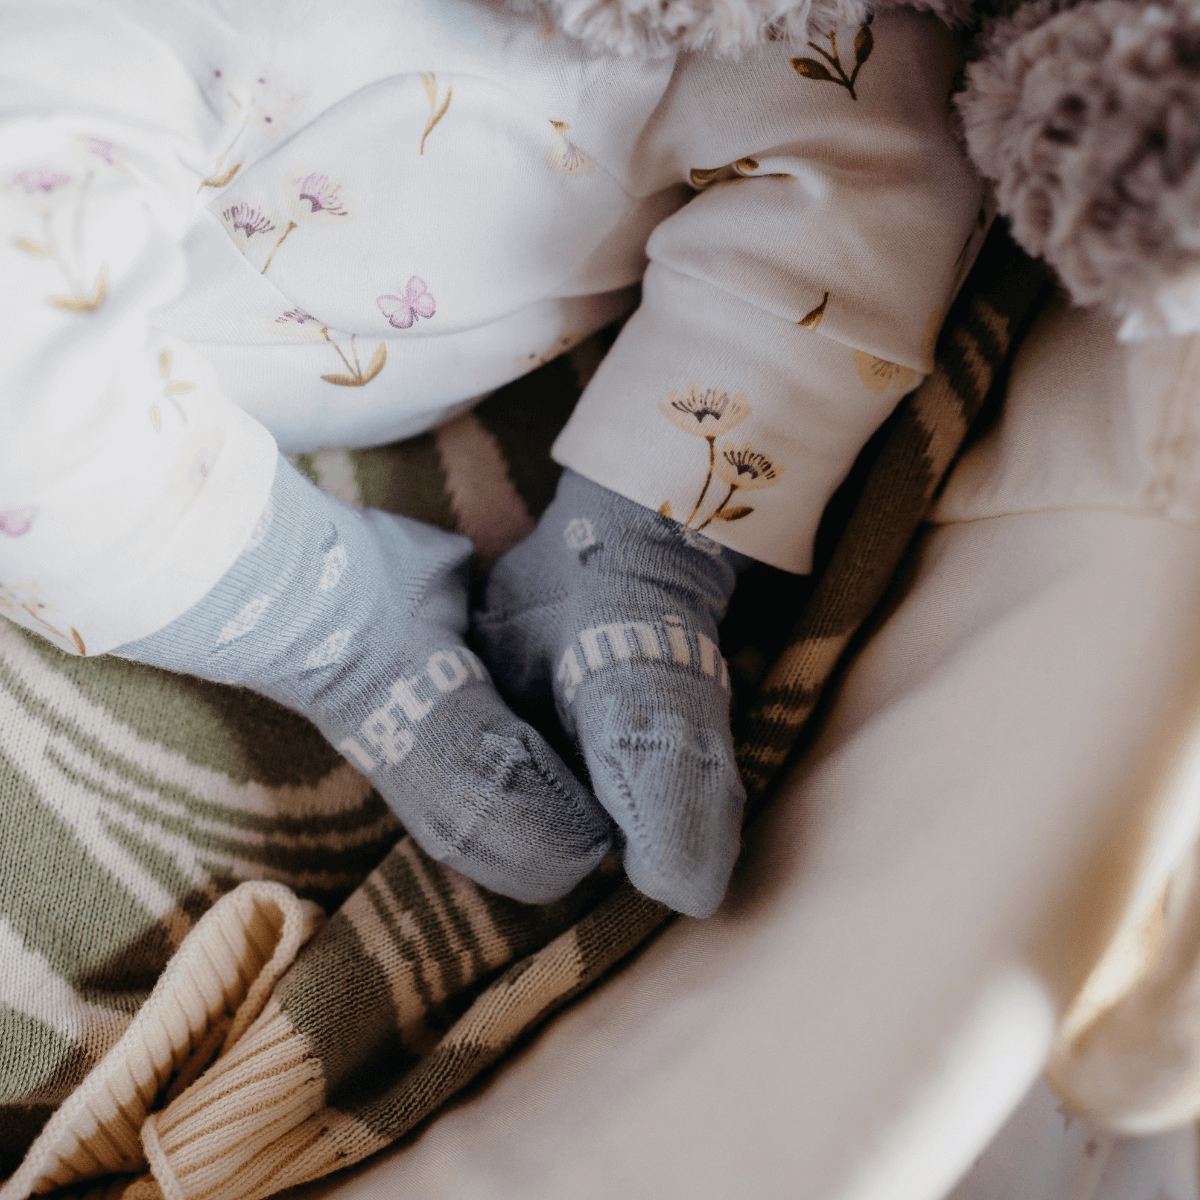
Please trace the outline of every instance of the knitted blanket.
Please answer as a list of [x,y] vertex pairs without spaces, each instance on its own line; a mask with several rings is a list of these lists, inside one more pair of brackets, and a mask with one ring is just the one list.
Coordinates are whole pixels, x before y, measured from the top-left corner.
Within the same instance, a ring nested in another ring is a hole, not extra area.
[[[611,857],[567,899],[538,908],[492,895],[422,854],[363,778],[301,718],[253,694],[119,660],[73,658],[0,621],[0,1180],[0,1200],[65,1189],[64,1195],[147,1200],[255,1200],[353,1163],[402,1137],[672,918],[668,910],[634,892]],[[752,817],[781,774],[840,656],[881,598],[969,427],[998,387],[1014,346],[1050,281],[995,228],[944,326],[934,372],[877,433],[825,514],[814,575],[800,579],[756,566],[741,580],[721,636],[735,689],[735,728]],[[458,529],[475,539],[483,566],[528,531],[555,489],[549,444],[614,335],[609,330],[522,378],[439,431],[386,449],[304,455],[298,464],[330,494]]]

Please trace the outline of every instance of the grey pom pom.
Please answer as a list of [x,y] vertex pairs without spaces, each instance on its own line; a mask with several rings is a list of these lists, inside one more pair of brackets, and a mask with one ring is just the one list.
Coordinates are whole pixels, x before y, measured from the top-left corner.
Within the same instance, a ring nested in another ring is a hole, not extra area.
[[544,12],[558,30],[599,52],[654,58],[686,51],[702,51],[730,55],[767,40],[798,40],[845,25],[858,24],[867,18],[868,0],[509,0],[511,7]]
[[1015,238],[1031,253],[1047,259],[1079,303],[1110,302],[1123,311],[1147,306],[1162,287],[1200,269],[1200,5],[1150,0],[1033,0],[984,31],[981,58],[967,69],[967,89],[957,98],[970,153],[983,174],[995,181],[999,209],[1009,216]]

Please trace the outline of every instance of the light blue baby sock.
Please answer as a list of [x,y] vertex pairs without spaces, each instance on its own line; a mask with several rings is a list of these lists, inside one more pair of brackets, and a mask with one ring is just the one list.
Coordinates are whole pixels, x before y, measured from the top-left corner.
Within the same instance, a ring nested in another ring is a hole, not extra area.
[[498,561],[487,581],[483,610],[474,617],[481,650],[500,683],[515,697],[533,702],[552,693],[560,720],[586,762],[595,794],[621,829],[625,870],[638,890],[692,916],[709,916],[721,900],[739,848],[744,790],[736,769],[729,714],[729,676],[717,645],[717,630],[744,557],[568,470],[533,533]]
[[598,863],[612,844],[612,823],[540,735],[506,708],[479,659],[463,644],[468,618],[468,571],[472,548],[467,540],[419,522],[373,510],[356,511],[325,496],[281,458],[268,507],[240,557],[204,599],[163,629],[113,652],[138,661],[251,688],[309,717],[331,743],[369,777],[416,840],[432,857],[515,899],[538,904],[565,894]]

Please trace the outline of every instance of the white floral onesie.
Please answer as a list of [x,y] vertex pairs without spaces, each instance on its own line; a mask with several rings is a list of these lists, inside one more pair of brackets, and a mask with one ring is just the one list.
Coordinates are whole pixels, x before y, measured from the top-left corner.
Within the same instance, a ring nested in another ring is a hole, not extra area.
[[954,40],[930,18],[902,13],[801,46],[767,42],[732,60],[696,54],[647,61],[595,56],[536,20],[479,0],[341,0],[336,4],[227,0],[0,1],[0,612],[78,652],[98,653],[158,630],[204,596],[239,554],[271,488],[277,453],[390,441],[425,429],[613,320],[640,302],[555,446],[558,462],[761,561],[805,572],[821,509],[870,434],[927,370],[940,321],[978,241],[981,188],[947,130],[948,95],[957,62]]

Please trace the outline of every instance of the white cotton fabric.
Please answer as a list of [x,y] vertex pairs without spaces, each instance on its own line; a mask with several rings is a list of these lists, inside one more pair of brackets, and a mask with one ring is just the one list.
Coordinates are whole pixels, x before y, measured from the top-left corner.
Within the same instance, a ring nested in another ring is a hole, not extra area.
[[[420,432],[631,310],[645,273],[643,303],[596,376],[555,451],[561,463],[641,503],[688,518],[715,539],[788,570],[806,571],[821,508],[872,431],[929,367],[936,330],[981,237],[979,185],[946,130],[947,94],[958,62],[952,39],[932,18],[897,14],[820,44],[846,68],[843,81],[802,76],[789,61],[807,47],[768,42],[727,60],[691,53],[648,61],[591,54],[538,19],[480,0],[353,0],[298,9],[290,3],[45,0],[35,5],[0,1],[0,321],[0,604],[4,613],[70,649],[96,653],[162,628],[221,577],[251,532],[270,490],[276,453],[375,444]],[[672,397],[740,397],[741,420],[723,423],[711,443],[663,414]]]

